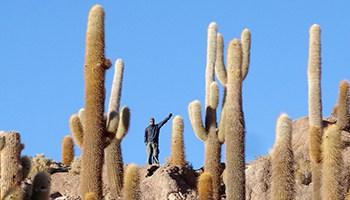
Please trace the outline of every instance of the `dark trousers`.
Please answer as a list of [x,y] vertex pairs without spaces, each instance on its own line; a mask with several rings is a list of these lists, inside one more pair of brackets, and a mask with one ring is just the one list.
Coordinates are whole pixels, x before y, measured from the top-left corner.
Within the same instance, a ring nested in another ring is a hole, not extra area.
[[158,144],[153,142],[147,142],[147,144],[146,145],[148,158],[147,161],[149,165],[152,165],[152,161],[153,159],[153,164],[159,164],[158,156],[159,154]]

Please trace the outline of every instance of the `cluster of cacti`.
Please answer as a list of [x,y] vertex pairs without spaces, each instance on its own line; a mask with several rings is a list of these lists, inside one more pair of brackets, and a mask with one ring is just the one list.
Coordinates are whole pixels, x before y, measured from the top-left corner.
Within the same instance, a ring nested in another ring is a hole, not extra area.
[[[80,196],[86,200],[99,200],[103,198],[102,185],[102,167],[106,164],[108,181],[112,198],[122,198],[126,200],[134,200],[141,199],[140,186],[140,168],[134,164],[130,164],[124,174],[124,166],[121,149],[121,143],[128,131],[130,124],[130,109],[125,106],[120,109],[120,102],[123,78],[124,64],[119,58],[116,62],[111,94],[107,114],[105,114],[105,72],[112,64],[105,58],[104,23],[104,12],[102,6],[96,5],[90,10],[86,36],[86,48],[84,73],[85,79],[85,108],[70,117],[69,123],[73,138],[67,135],[62,141],[62,163],[70,168],[73,173],[80,174]],[[250,47],[251,39],[250,30],[244,29],[240,39],[233,39],[228,43],[226,67],[224,60],[224,39],[217,29],[217,24],[213,22],[208,26],[207,57],[205,80],[205,119],[203,124],[201,105],[198,100],[191,102],[188,107],[189,117],[196,136],[204,142],[205,149],[204,172],[197,178],[197,191],[199,200],[218,200],[222,198],[221,183],[225,183],[226,200],[246,199],[245,124],[242,103],[242,85],[247,75],[250,61]],[[343,165],[341,131],[350,129],[349,101],[349,83],[345,81],[340,82],[338,101],[333,113],[337,123],[323,128],[321,86],[321,28],[314,24],[310,29],[308,72],[308,103],[309,109],[308,148],[311,162],[312,180],[312,199],[344,199],[346,191],[342,178]],[[17,132],[0,132],[0,199],[23,199],[27,196],[34,200],[45,200],[50,198],[51,179],[49,174],[51,162],[42,155],[36,156],[39,161],[33,166],[30,158],[20,155],[24,147]],[[295,182],[294,157],[292,147],[292,130],[293,124],[288,114],[281,114],[277,121],[275,142],[271,156],[271,178],[270,199],[295,199]],[[181,116],[177,116],[173,119],[170,164],[187,168],[188,164],[185,158],[184,132],[184,122]],[[219,103],[219,87],[215,80],[215,75],[224,88],[220,120],[218,124],[217,111]],[[20,186],[27,176],[34,180],[29,194]],[[226,168],[223,174],[221,167],[221,146],[224,142],[226,146],[225,159]],[[81,160],[74,158],[74,148],[73,139],[82,150]]]
[[205,150],[204,171],[212,174],[213,178],[213,193],[214,199],[219,199],[220,197],[219,189],[220,185],[220,176],[221,144],[224,142],[222,137],[218,136],[217,117],[216,110],[218,106],[219,97],[218,86],[214,79],[214,70],[216,55],[217,26],[216,23],[210,23],[208,30],[208,39],[207,56],[206,77],[206,81],[205,114],[205,125],[203,125],[202,118],[201,106],[198,100],[194,101],[189,104],[189,116],[192,126],[197,137],[203,141],[205,145]]
[[81,109],[77,114],[73,114],[70,119],[70,127],[74,140],[78,146],[82,148],[82,158],[81,195],[91,192],[95,194],[99,200],[102,195],[102,167],[105,159],[109,181],[109,184],[114,198],[119,197],[123,184],[123,164],[120,144],[123,138],[127,133],[130,121],[130,110],[125,105],[119,112],[124,66],[122,60],[118,59],[115,65],[115,71],[107,116],[104,116],[105,88],[104,89],[105,72],[111,65],[110,61],[104,57],[104,12],[102,6],[96,5],[90,10],[86,38],[85,71],[85,109]]
[[[217,26],[214,22],[209,25],[208,38],[207,62],[206,73],[206,121],[204,127],[202,123],[200,105],[199,101],[192,102],[189,106],[189,114],[191,122],[197,137],[205,141],[205,156],[204,171],[213,175],[213,189],[214,199],[221,199],[219,191],[220,183],[220,169],[221,145],[224,141],[226,145],[226,174],[230,181],[226,185],[226,193],[227,199],[245,199],[245,155],[244,151],[245,139],[245,126],[242,105],[242,83],[248,73],[250,54],[250,32],[246,28],[242,33],[242,43],[237,39],[230,41],[227,53],[227,69],[225,68],[223,52],[224,44],[223,38],[221,34],[217,32]],[[214,79],[214,71],[224,88],[223,103],[221,111],[220,124],[221,125],[217,126],[216,110],[218,106],[218,86]]]
[[20,134],[17,132],[5,132],[1,131],[0,134],[1,147],[0,152],[0,162],[1,170],[0,175],[1,179],[0,184],[0,199],[8,200],[13,199],[20,200],[24,199],[41,200],[46,200],[50,199],[50,181],[51,183],[50,175],[46,172],[38,172],[34,177],[33,182],[30,189],[25,191],[22,187],[22,183],[28,176],[32,170],[32,165],[31,159],[27,156],[21,156],[21,152],[24,146],[21,142],[20,138]]

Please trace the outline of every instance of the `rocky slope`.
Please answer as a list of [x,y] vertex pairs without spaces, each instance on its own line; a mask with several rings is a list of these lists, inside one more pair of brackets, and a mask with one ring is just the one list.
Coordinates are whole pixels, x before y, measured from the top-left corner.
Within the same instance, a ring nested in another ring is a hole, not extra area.
[[[197,179],[202,170],[195,170],[188,168],[183,168],[175,166],[165,165],[154,166],[146,166],[140,167],[141,173],[141,186],[142,199],[149,200],[193,200],[197,199],[196,186]],[[296,199],[311,199],[311,190],[312,186],[311,177],[310,159],[308,153],[308,117],[298,119],[293,122],[293,135],[292,143],[295,162],[294,162],[296,185]],[[255,162],[247,163],[246,168],[246,199],[253,200],[260,200],[269,199],[270,189],[271,164],[269,155],[258,158]],[[63,171],[58,163],[55,170],[51,170],[57,172],[52,174],[52,178],[51,195],[53,199],[79,199],[79,175],[75,173]],[[345,159],[350,153],[350,136],[349,132],[342,131],[342,137],[344,146],[343,155]],[[344,159],[344,188],[347,192],[350,181],[350,164],[348,160]],[[110,199],[108,185],[104,185],[104,199]],[[335,122],[330,117],[324,120],[324,126]],[[225,195],[223,193],[223,200]]]

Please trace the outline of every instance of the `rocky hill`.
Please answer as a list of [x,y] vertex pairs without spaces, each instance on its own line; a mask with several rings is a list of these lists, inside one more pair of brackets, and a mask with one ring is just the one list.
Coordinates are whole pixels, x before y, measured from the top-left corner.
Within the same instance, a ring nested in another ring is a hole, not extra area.
[[[200,169],[196,170],[188,167],[181,167],[166,165],[155,165],[151,166],[140,166],[141,182],[140,188],[142,195],[142,199],[149,200],[193,200],[197,199],[196,185],[197,179],[202,170]],[[293,123],[292,143],[294,154],[294,165],[296,184],[296,199],[311,199],[311,192],[312,188],[310,160],[308,152],[308,118],[304,117],[296,120]],[[270,189],[271,166],[270,161],[270,156],[266,155],[259,158],[255,161],[246,164],[246,199],[253,200],[260,200],[269,199]],[[72,170],[68,171],[58,162],[53,165],[51,163],[51,195],[52,199],[79,199],[79,172]],[[346,158],[350,153],[350,136],[349,132],[343,131],[342,136],[344,147],[343,154],[343,158]],[[344,179],[344,188],[347,192],[350,179],[350,164],[348,160],[344,159],[344,165],[343,175]],[[108,185],[104,185],[104,199],[113,199],[110,198]],[[331,118],[325,118],[324,123],[325,126],[336,122]],[[225,198],[224,189],[224,185],[222,185],[223,199]],[[27,185],[30,186],[30,181],[27,181]],[[106,181],[106,174],[104,178]]]

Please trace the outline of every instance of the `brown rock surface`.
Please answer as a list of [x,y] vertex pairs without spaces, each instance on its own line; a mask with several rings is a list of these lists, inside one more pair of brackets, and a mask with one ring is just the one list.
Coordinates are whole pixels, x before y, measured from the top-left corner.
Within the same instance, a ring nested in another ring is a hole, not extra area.
[[[201,171],[182,167],[166,165],[154,165],[152,166],[140,166],[141,182],[140,190],[142,194],[142,199],[147,200],[197,200],[196,183],[198,176]],[[308,118],[304,117],[293,121],[292,145],[294,153],[294,164],[296,184],[296,199],[311,199],[311,194],[312,184],[311,179],[310,160],[308,152]],[[252,162],[246,164],[246,199],[253,200],[260,200],[269,199],[270,189],[271,166],[270,161],[270,155],[263,156]],[[51,190],[53,199],[70,199],[72,200],[79,199],[79,175],[61,170],[56,173],[52,174],[52,185]],[[345,158],[350,154],[350,133],[343,130],[342,137],[344,145],[343,156]],[[344,159],[344,187],[346,192],[350,181],[350,160]],[[110,199],[108,186],[104,184],[104,199]],[[335,122],[332,118],[327,118],[323,121],[325,126]],[[107,180],[105,176],[104,174],[104,180]]]

